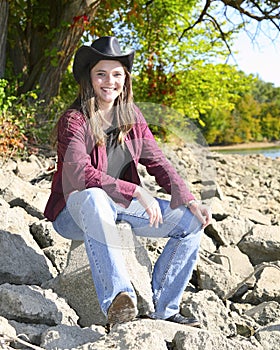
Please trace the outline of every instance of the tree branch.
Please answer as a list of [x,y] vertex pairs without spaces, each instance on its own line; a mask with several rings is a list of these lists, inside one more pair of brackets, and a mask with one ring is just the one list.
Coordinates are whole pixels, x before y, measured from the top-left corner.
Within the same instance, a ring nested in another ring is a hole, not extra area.
[[214,25],[217,29],[219,32],[221,37],[227,48],[229,52],[229,54],[232,54],[232,52],[229,44],[226,38],[226,33],[224,32],[219,24],[214,17],[209,14],[206,14],[211,20],[214,24]]
[[207,0],[205,5],[198,19],[190,26],[184,29],[178,40],[179,43],[187,32],[193,29],[197,24],[202,22],[204,18],[204,17],[207,13],[207,11],[209,8],[211,4],[212,0]]
[[271,21],[276,28],[280,31],[280,25],[274,20],[277,19],[279,20],[279,11],[278,13],[273,15],[272,12],[277,9],[279,9],[279,7],[275,7],[271,9],[270,13],[269,13],[262,9],[258,3],[258,2],[254,1],[250,1],[255,8],[263,15],[258,15],[254,14],[250,11],[249,11],[242,7],[241,6],[244,1],[242,0],[237,1],[231,0],[221,0],[224,4],[226,6],[232,7],[240,12],[240,14],[243,14],[250,18],[255,20],[259,22],[266,20]]

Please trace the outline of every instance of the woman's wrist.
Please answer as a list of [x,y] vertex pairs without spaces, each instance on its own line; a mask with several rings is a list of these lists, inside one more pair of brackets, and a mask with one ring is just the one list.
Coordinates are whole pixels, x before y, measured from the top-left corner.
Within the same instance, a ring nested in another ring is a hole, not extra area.
[[196,204],[198,205],[199,203],[199,201],[195,199],[190,200],[187,204],[188,209],[189,208]]
[[137,185],[132,196],[135,198],[138,198],[140,193],[139,188],[139,186]]

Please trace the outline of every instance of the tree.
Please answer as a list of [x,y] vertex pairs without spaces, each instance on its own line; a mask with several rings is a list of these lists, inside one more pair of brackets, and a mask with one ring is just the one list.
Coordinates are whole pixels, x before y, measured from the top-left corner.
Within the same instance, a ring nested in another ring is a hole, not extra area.
[[42,1],[38,0],[21,0],[19,1],[11,1],[9,11],[8,44],[7,53],[11,63],[11,74],[17,76],[21,75],[21,83],[19,87],[20,93],[35,89],[40,87],[40,98],[49,102],[50,98],[57,95],[60,81],[63,74],[68,66],[74,52],[85,29],[85,25],[93,18],[97,8],[101,0],[92,0],[84,1],[78,0],[64,1],[46,0]]
[[274,88],[273,84],[264,82],[260,80],[257,80],[254,85],[252,90],[252,94],[255,100],[259,103],[261,111],[260,112],[260,117],[261,133],[264,139],[269,141],[274,140],[280,140],[280,88]]
[[[127,0],[123,1],[79,0],[18,0],[9,2],[9,11],[8,22],[5,78],[11,79],[18,78],[18,93],[39,89],[40,96],[48,105],[52,98],[58,94],[61,79],[69,64],[75,50],[84,34],[94,36],[115,33],[120,34],[124,43],[133,45],[139,49],[140,56],[143,60],[139,59],[137,69],[143,64],[148,74],[156,72],[155,77],[163,76],[160,66],[165,65],[167,56],[174,58],[172,66],[180,62],[190,64],[184,58],[184,52],[191,53],[191,47],[200,32],[200,37],[207,36],[208,46],[204,44],[204,50],[210,52],[213,45],[224,51],[224,44],[230,53],[231,35],[246,24],[246,18],[259,23],[270,21],[279,31],[279,12],[280,6],[277,1],[228,1],[204,0],[204,2],[176,0]],[[240,15],[241,23],[234,23],[229,14],[233,11]],[[0,33],[6,33],[6,22],[0,21]],[[152,63],[152,69],[148,69],[148,63]],[[173,77],[174,85],[179,77]],[[8,1],[1,0],[1,6]],[[172,82],[170,74],[168,83]],[[1,53],[4,46],[1,42]],[[193,35],[195,28],[197,35]],[[3,61],[1,65],[3,71]]]
[[8,12],[9,6],[8,1],[4,0],[0,0],[0,14],[1,12],[0,21],[0,79],[4,77],[5,66],[6,58],[6,48],[7,32],[8,26],[7,28],[8,20]]

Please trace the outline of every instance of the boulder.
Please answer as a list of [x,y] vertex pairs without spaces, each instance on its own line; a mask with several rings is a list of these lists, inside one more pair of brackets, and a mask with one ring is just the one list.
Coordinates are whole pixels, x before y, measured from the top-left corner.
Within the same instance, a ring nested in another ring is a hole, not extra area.
[[245,302],[248,302],[252,304],[258,304],[264,301],[276,301],[280,304],[280,283],[279,285],[280,277],[280,268],[275,265],[271,265],[266,267],[261,271],[258,279],[255,285],[253,290],[248,292],[244,298]]
[[257,344],[253,345],[250,341],[244,340],[232,340],[225,337],[219,334],[212,334],[206,331],[200,330],[195,331],[190,329],[186,329],[185,331],[178,331],[176,334],[172,343],[173,347],[177,350],[199,350],[203,349],[212,350],[216,349],[223,350],[259,350],[263,348]]
[[280,325],[279,320],[277,323],[268,325],[264,327],[262,327],[257,331],[255,336],[263,348],[265,350],[274,350],[279,349],[280,339]]
[[258,224],[254,226],[250,232],[245,236],[243,238],[238,245],[239,249],[248,256],[253,265],[259,264],[263,262],[268,262],[275,261],[279,260],[280,254],[280,226],[266,226]]
[[45,281],[55,276],[56,272],[55,270],[41,250],[36,247],[35,240],[31,247],[25,239],[21,236],[17,234],[12,234],[7,231],[0,230],[0,283],[29,284],[35,284],[40,285]]
[[6,283],[1,285],[0,286],[0,308],[2,316],[8,319],[20,322],[51,325],[50,326],[61,324],[72,325],[77,323],[78,317],[62,298],[59,298],[56,294],[49,290],[45,290],[37,286],[13,285]]
[[274,323],[278,320],[280,320],[280,303],[273,301],[269,301],[271,302],[263,302],[259,304],[256,306],[252,307],[246,311],[245,310],[245,315],[247,315],[251,317],[260,325],[264,326],[270,323]]
[[75,349],[81,345],[91,342],[95,342],[101,337],[105,336],[105,332],[104,328],[100,326],[96,326],[84,328],[74,325],[70,326],[61,324],[56,326],[48,328],[41,336],[42,339],[40,345],[43,349],[48,350],[52,350]]
[[[67,267],[58,277],[43,284],[44,288],[51,288],[59,295],[65,298],[71,307],[76,311],[80,318],[78,323],[84,327],[94,324],[106,325],[106,319],[100,308],[93,282],[86,252],[83,242],[73,241],[71,247]],[[138,310],[140,315],[144,315],[153,311],[152,293],[151,286],[151,262],[146,251],[142,245],[136,238],[132,232],[128,224],[121,223],[118,226],[121,238],[121,242],[123,250],[123,254],[131,281],[136,291],[138,299]],[[87,303],[83,302],[87,299]]]

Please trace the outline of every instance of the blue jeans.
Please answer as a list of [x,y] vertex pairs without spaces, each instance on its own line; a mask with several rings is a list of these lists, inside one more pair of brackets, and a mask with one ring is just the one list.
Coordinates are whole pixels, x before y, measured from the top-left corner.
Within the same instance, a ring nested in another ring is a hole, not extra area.
[[202,231],[200,222],[184,205],[172,210],[169,205],[169,200],[157,199],[161,209],[164,222],[157,228],[149,226],[149,217],[139,201],[134,199],[126,209],[117,204],[108,196],[104,190],[97,188],[91,188],[79,192],[75,192],[70,195],[64,208],[53,223],[54,229],[62,236],[68,239],[84,241],[96,291],[100,306],[105,315],[110,305],[117,294],[123,291],[128,292],[137,306],[136,294],[130,280],[124,263],[120,246],[120,236],[116,225],[117,221],[125,221],[129,223],[136,235],[158,238],[163,237],[169,238],[163,251],[155,264],[152,276],[152,288],[155,311],[151,317],[165,319],[179,312],[180,302],[184,291],[190,279],[197,259]]

